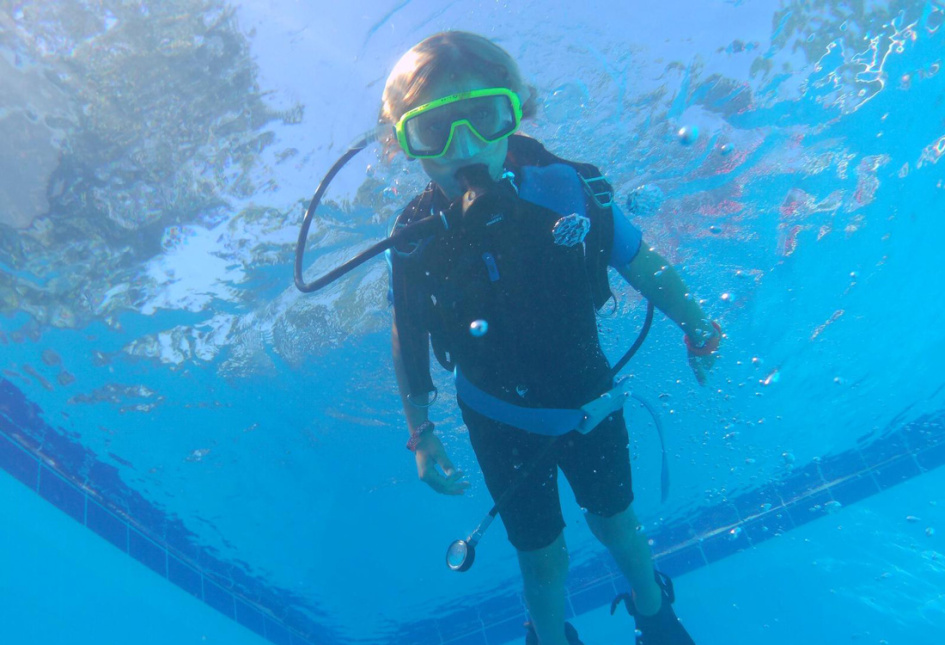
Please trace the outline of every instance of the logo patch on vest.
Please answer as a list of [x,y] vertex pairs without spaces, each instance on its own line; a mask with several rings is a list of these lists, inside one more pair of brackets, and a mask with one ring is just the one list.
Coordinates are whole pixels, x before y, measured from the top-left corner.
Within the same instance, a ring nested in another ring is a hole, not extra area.
[[560,218],[555,224],[552,231],[556,245],[568,247],[572,247],[583,242],[590,229],[590,219],[575,213]]

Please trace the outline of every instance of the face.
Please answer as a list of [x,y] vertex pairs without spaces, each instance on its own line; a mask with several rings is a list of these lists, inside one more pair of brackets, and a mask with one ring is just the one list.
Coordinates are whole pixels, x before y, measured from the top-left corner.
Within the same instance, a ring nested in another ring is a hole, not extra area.
[[[431,159],[419,159],[428,177],[438,184],[450,199],[454,199],[463,193],[463,188],[455,177],[456,172],[461,168],[477,164],[485,165],[493,179],[498,180],[502,173],[508,147],[508,138],[491,143],[486,143],[480,139],[463,124],[456,128],[450,147],[443,156]],[[443,97],[462,92],[483,89],[490,87],[474,79],[462,80],[433,84],[419,96],[417,102],[408,109],[420,106]]]

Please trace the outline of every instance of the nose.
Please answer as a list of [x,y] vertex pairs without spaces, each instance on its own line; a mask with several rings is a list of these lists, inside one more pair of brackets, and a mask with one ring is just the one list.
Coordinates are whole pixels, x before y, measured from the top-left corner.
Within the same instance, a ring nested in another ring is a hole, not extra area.
[[448,154],[450,158],[457,159],[462,159],[471,158],[477,155],[481,150],[483,146],[483,142],[472,132],[466,124],[459,124],[454,131],[452,140]]

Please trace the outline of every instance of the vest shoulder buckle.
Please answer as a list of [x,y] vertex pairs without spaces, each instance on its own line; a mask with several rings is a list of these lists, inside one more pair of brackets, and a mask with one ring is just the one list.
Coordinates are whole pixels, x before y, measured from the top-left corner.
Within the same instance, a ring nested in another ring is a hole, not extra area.
[[611,207],[613,203],[613,190],[608,182],[603,176],[590,177],[586,177],[581,173],[577,173],[580,179],[585,192],[597,207],[601,209],[606,209]]

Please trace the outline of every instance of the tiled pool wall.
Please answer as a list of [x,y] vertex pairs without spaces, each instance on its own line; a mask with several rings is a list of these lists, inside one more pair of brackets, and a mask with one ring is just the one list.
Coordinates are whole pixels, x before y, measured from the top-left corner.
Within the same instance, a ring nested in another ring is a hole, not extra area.
[[340,642],[339,637],[301,611],[304,602],[289,592],[271,587],[246,572],[243,567],[224,561],[209,548],[199,545],[195,535],[184,527],[183,523],[154,505],[123,483],[116,468],[97,459],[93,453],[44,421],[41,409],[29,400],[10,381],[0,378],[0,467],[66,514],[163,577],[226,616],[278,645],[317,645]]
[[[304,603],[291,593],[266,584],[235,564],[227,563],[199,541],[180,521],[156,507],[121,481],[118,471],[42,419],[42,411],[10,382],[0,378],[0,466],[50,503],[138,561],[218,611],[278,645],[333,645],[346,641],[299,609]],[[676,521],[649,531],[658,568],[675,577],[736,553],[945,464],[945,410],[893,428],[868,444],[864,439],[856,449],[820,459],[789,471],[784,477],[691,514],[687,521]],[[522,637],[525,612],[519,593],[496,589],[477,603],[441,608],[438,618],[402,624],[389,641],[397,645],[498,645]],[[608,604],[616,594],[630,590],[608,556],[602,555],[573,567],[569,579],[569,613],[574,616]]]

